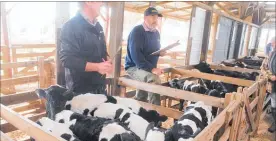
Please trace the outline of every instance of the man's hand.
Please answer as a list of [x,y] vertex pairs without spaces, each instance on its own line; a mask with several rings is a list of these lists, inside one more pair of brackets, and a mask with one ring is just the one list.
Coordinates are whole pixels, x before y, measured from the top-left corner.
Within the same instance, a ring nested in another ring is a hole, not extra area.
[[164,56],[168,53],[165,51],[163,51],[159,53],[159,56],[163,57]]
[[269,78],[271,79],[269,80],[276,81],[276,76],[274,75],[273,75]]
[[157,68],[153,68],[152,71],[153,74],[160,75],[164,73],[165,72],[161,69]]
[[110,61],[106,61],[104,62],[98,63],[97,68],[99,69],[97,69],[100,74],[111,74],[113,71],[112,63]]

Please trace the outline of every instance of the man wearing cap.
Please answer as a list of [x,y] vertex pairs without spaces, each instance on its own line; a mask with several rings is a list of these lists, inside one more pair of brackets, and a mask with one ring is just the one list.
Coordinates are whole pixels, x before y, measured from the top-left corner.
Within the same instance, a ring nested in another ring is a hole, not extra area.
[[79,94],[86,93],[90,92],[96,94],[106,94],[106,83],[104,74],[108,74],[112,73],[112,65],[111,61],[106,61],[108,55],[107,53],[105,39],[103,29],[99,22],[98,23],[96,18],[100,15],[100,7],[102,6],[102,2],[79,2],[80,9],[76,16],[71,19],[67,22],[64,25],[61,32],[60,41],[61,41],[60,58],[62,64],[65,68],[66,87],[74,92]]
[[[156,51],[160,50],[160,35],[156,28],[158,24],[158,18],[163,16],[154,8],[150,6],[144,13],[144,23],[133,28],[128,37],[127,48],[127,54],[125,60],[125,69],[128,74],[134,79],[140,81],[155,84],[161,84],[161,79],[160,81],[159,75],[163,74],[163,70],[158,68],[157,67],[157,63],[160,56],[149,55]],[[155,93],[147,92],[141,90],[137,90],[135,98],[140,101],[148,102],[153,104],[160,105],[160,95]],[[160,55],[161,56],[165,54],[163,51]]]

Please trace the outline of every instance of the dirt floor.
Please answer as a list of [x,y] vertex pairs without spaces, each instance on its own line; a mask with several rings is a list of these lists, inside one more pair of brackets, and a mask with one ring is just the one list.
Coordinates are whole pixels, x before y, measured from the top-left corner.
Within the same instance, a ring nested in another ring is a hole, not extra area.
[[265,114],[263,118],[260,123],[258,131],[258,135],[255,137],[250,139],[250,141],[276,141],[276,132],[272,133],[268,132],[267,130],[270,126],[273,121],[272,119],[272,115],[270,114]]

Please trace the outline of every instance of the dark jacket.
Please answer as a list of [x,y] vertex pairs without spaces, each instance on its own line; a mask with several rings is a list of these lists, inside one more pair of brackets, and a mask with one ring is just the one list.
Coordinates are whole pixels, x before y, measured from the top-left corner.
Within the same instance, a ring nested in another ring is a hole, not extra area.
[[268,63],[268,67],[272,74],[275,75],[276,75],[276,50],[275,50],[271,52]]
[[136,67],[143,70],[151,72],[152,69],[157,67],[157,63],[159,58],[159,56],[149,55],[152,53],[160,49],[160,35],[158,31],[156,32],[145,31],[143,25],[137,25],[131,32],[128,38],[127,49],[127,54],[125,60],[125,68],[126,70],[131,67]]
[[98,87],[105,86],[105,78],[100,73],[96,72],[85,72],[86,63],[89,62],[97,63],[102,62],[103,57],[106,61],[107,55],[106,46],[104,34],[102,26],[98,23],[94,26],[87,22],[79,12],[77,15],[64,24],[61,33],[60,39],[61,43],[60,50],[60,59],[62,64],[65,68],[66,87],[78,93],[84,93],[94,91]]

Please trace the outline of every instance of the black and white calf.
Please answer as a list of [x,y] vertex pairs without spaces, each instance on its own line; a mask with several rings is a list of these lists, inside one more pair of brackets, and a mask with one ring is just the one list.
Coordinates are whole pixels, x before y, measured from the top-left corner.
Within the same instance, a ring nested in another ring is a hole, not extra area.
[[[69,125],[64,124],[56,122],[46,117],[43,117],[37,121],[37,125],[38,123],[43,129],[47,130],[55,135],[55,136],[60,137],[66,140],[67,141],[80,141],[73,133],[69,128]],[[30,140],[34,141],[34,139],[32,139]]]
[[[119,109],[123,109],[128,112],[133,112],[138,115],[145,119],[149,122],[154,122],[155,127],[156,126],[160,125],[160,123],[166,121],[168,117],[160,115],[157,111],[153,110],[147,110],[142,107],[141,106],[136,100],[129,98],[124,98],[108,96],[97,94],[99,95],[91,94],[83,94],[75,97],[71,100],[66,102],[66,106],[65,106],[67,110],[71,110],[77,113],[83,114],[86,115],[91,116],[91,113],[95,113],[95,111],[97,111],[95,116],[97,116],[97,114],[103,114],[107,115],[108,114],[113,117],[115,116],[114,112]],[[112,103],[111,105],[106,103]]]
[[100,105],[104,103],[116,103],[116,98],[115,100],[112,96],[108,96],[101,94],[94,94],[86,93],[88,94],[83,94],[76,96],[70,100],[66,102],[65,107],[66,110],[71,110],[77,113],[83,114],[86,115]]
[[77,113],[68,110],[64,110],[56,115],[56,121],[62,123],[66,124],[70,126],[70,128],[77,137],[83,141],[127,141],[125,140],[134,141],[140,141],[139,137],[136,136],[136,135],[129,131],[124,127],[118,124],[119,123],[112,120],[96,117],[90,117]]
[[48,117],[53,120],[54,120],[55,115],[63,110],[64,110],[64,108],[66,101],[71,100],[76,94],[72,92],[71,92],[67,89],[57,85],[53,85],[46,89],[39,89],[35,90],[35,91],[39,98],[47,99],[46,100],[46,109],[47,117]]
[[148,110],[144,109],[138,101],[130,98],[124,98],[115,96],[114,98],[117,100],[117,104],[123,105],[127,107],[133,111],[136,114],[140,116],[149,122],[154,122],[154,125],[157,127],[159,127],[161,123],[162,122],[166,121],[168,118],[167,116],[161,115],[155,110]]
[[187,106],[184,115],[170,128],[166,133],[166,141],[190,141],[203,130],[206,126],[210,124],[212,120],[211,106],[208,106],[206,105],[202,102],[197,102],[197,103]]

